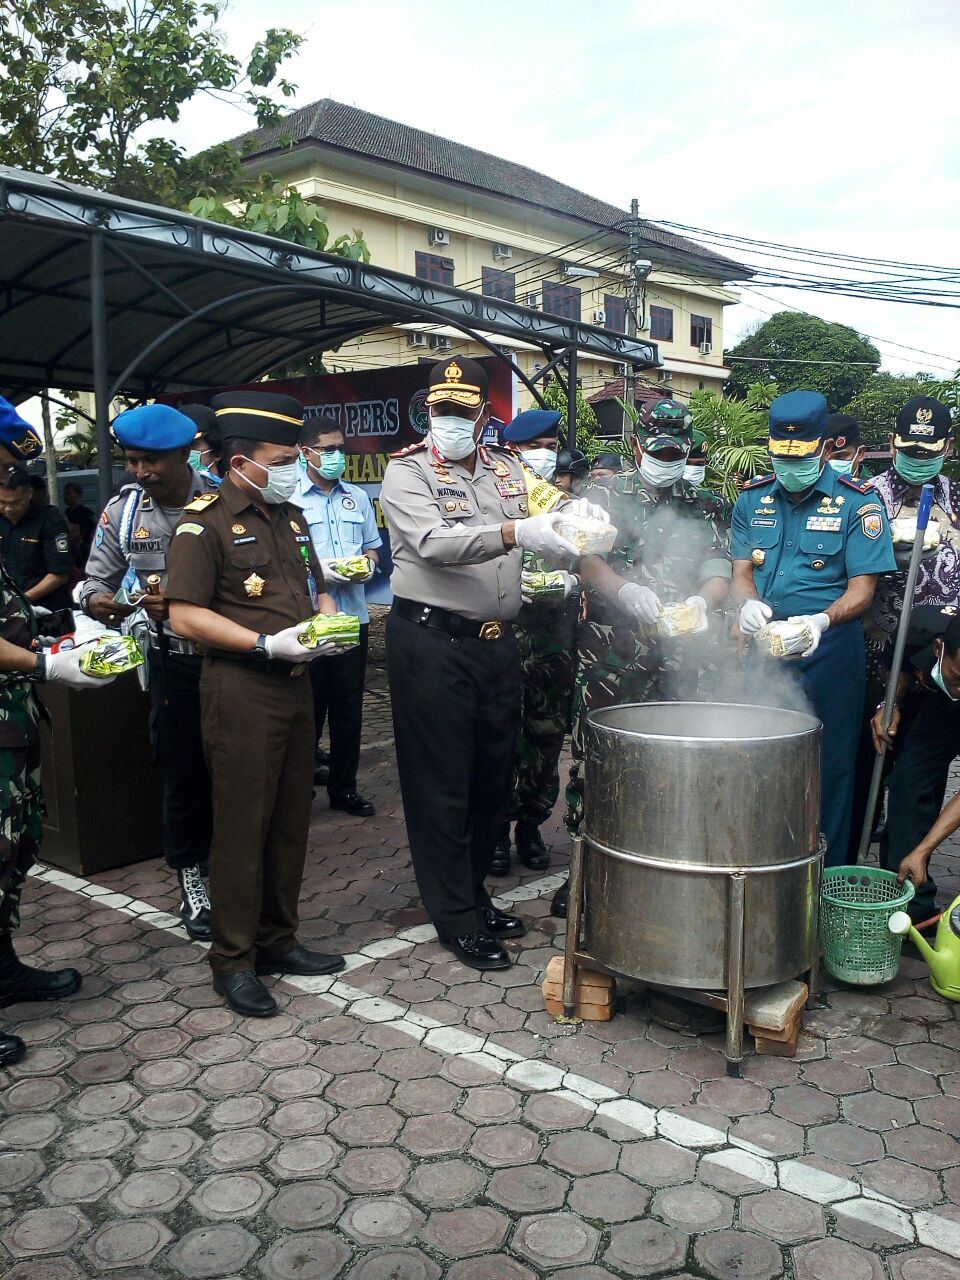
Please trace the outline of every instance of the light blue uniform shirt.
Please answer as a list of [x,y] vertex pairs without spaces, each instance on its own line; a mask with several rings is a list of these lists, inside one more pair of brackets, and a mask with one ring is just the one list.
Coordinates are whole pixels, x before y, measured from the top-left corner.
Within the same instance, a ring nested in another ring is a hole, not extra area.
[[[343,558],[361,555],[382,545],[372,504],[362,487],[339,481],[328,494],[314,484],[305,471],[299,477],[297,491],[291,502],[303,508],[316,554],[319,559]],[[369,621],[364,584],[328,582],[326,589],[335,601],[339,611],[358,616],[362,624]]]

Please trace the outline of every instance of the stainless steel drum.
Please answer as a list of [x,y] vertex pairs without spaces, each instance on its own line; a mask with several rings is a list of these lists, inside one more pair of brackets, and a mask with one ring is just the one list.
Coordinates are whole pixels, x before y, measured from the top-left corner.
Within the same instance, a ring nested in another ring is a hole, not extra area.
[[770,985],[800,975],[814,963],[819,874],[820,754],[821,725],[813,716],[780,709],[729,704],[653,703],[615,707],[593,713],[588,719],[585,787],[583,949],[610,970],[652,983],[711,991],[728,986],[728,888],[733,870],[744,872],[744,962],[746,987]]

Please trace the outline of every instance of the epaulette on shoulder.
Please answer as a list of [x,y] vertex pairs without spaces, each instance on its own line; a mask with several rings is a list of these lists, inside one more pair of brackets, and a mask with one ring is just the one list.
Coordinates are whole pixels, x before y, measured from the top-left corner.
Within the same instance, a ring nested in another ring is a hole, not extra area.
[[183,511],[186,512],[196,513],[205,511],[211,504],[216,502],[219,498],[219,492],[208,492],[199,495],[184,506]]
[[426,439],[411,444],[399,450],[389,454],[390,459],[406,457],[426,449],[427,445]]
[[766,475],[756,477],[744,483],[742,487],[743,491],[752,489],[772,483],[776,478],[775,473],[771,473]]
[[841,474],[839,478],[841,484],[856,491],[861,494],[865,494],[871,491],[866,482],[862,482],[849,476]]

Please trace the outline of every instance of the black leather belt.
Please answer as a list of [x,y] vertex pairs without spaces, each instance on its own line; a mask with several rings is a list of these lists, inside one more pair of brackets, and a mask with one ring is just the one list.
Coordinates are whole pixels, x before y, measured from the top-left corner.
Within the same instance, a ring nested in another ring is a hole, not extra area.
[[243,666],[254,672],[287,677],[298,676],[306,669],[306,663],[293,663],[280,659],[259,659],[236,652],[213,650],[203,655],[209,658]]
[[391,610],[401,617],[423,626],[441,630],[453,636],[485,640],[498,640],[510,633],[510,625],[500,620],[478,622],[441,608],[406,599],[395,597]]

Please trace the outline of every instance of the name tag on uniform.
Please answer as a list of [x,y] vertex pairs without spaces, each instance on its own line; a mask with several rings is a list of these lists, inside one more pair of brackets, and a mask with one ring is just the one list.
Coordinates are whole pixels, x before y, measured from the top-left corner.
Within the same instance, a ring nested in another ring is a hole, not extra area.
[[466,499],[467,495],[465,491],[461,489],[446,486],[442,486],[437,489],[438,497],[444,498],[452,498],[460,500]]
[[821,516],[816,515],[808,517],[805,528],[809,531],[826,532],[840,532],[842,527],[842,516]]
[[518,497],[526,493],[526,486],[523,480],[504,479],[495,481],[498,494],[502,497]]
[[307,544],[310,540],[309,535],[295,535],[294,539],[296,543],[301,544]]
[[776,519],[770,519],[754,518],[750,521],[752,526],[769,527],[774,528],[778,525]]
[[244,537],[238,537],[234,538],[233,542],[234,546],[255,543],[258,539],[253,535],[249,535]]

